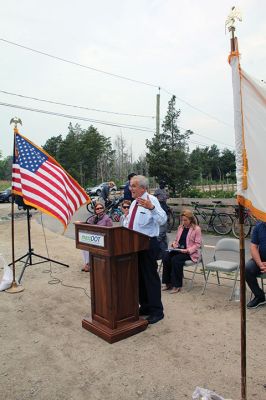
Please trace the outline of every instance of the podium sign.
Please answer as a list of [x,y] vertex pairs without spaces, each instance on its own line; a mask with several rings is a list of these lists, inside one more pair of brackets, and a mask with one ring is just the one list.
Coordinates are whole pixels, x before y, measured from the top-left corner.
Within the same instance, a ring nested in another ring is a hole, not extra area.
[[97,246],[104,247],[104,237],[105,236],[94,233],[80,230],[79,233],[79,238],[78,236],[79,243],[86,244],[94,245]]
[[138,233],[123,227],[100,227],[102,226],[75,223],[76,237],[76,248],[90,251],[90,257],[91,273],[90,277],[91,289],[91,317],[85,317],[82,322],[82,326],[86,329],[102,338],[111,344],[142,331],[146,329],[148,324],[146,320],[139,318],[138,279],[138,251],[145,250],[149,248],[149,237]]

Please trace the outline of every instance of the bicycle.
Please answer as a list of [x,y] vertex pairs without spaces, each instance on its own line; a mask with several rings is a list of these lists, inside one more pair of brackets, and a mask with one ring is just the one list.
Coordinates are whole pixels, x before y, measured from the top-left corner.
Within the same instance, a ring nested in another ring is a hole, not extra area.
[[[123,197],[119,197],[119,198],[107,201],[105,207],[106,214],[115,222],[119,222],[122,214],[122,212],[119,206],[122,201],[123,201]],[[91,203],[87,204],[87,209],[89,213],[94,214],[95,212],[95,206],[97,202],[97,200],[93,199],[92,198]]]
[[[199,224],[199,218],[200,216],[207,225],[207,232],[211,228],[218,234],[222,235],[226,235],[230,233],[232,229],[233,219],[229,214],[222,212],[217,212],[216,209],[217,206],[223,202],[220,201],[211,201],[215,204],[212,207],[201,205],[197,202],[190,203],[194,206],[194,214],[198,224]],[[211,214],[207,214],[204,210],[208,210],[211,211]]]
[[[244,211],[244,222],[243,226],[244,230],[244,237],[247,237],[251,232],[252,228],[256,225],[257,221],[257,219],[253,216],[252,215],[249,209],[245,208]],[[237,238],[239,238],[240,234],[239,215],[239,206],[233,206],[234,210],[235,208],[235,213],[233,221],[232,230],[233,235]]]
[[171,233],[171,232],[174,227],[175,221],[175,216],[173,212],[172,208],[167,205],[166,206],[166,207],[165,211],[167,215],[167,232],[170,233]]

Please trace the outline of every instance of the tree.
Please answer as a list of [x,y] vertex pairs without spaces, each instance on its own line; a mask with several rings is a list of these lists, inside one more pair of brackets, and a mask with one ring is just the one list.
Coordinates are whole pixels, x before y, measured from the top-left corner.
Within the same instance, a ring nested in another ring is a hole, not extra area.
[[116,136],[116,138],[114,142],[115,154],[115,178],[122,182],[126,180],[128,175],[131,171],[132,166],[132,162],[131,161],[132,155],[128,149],[127,146],[126,141],[123,137],[122,134]]
[[193,131],[187,130],[181,134],[177,125],[177,121],[180,115],[180,110],[175,110],[175,96],[173,96],[168,104],[168,110],[162,125],[163,131],[162,133],[156,133],[152,139],[145,142],[149,152],[146,155],[149,168],[149,174],[153,176],[158,180],[165,180],[174,193],[178,190],[179,194],[188,183],[189,176],[188,161],[189,156],[188,147],[188,140]]
[[48,154],[54,158],[59,162],[59,159],[58,161],[60,146],[61,146],[63,141],[62,139],[62,135],[58,135],[60,136],[54,136],[47,140],[43,148]]
[[232,178],[235,178],[236,165],[235,158],[235,153],[232,151],[228,149],[223,149],[220,159],[221,170],[223,178],[224,180],[226,176],[226,174],[230,174],[231,179]]
[[86,129],[82,129],[78,123],[74,126],[70,123],[68,127],[68,132],[66,138],[62,140],[62,135],[56,136],[48,139],[43,148],[63,166],[69,174],[73,176],[83,187],[88,183],[94,184],[100,181],[110,179],[113,172],[114,156],[110,139],[100,134],[96,128],[91,125]]
[[235,156],[233,152],[225,148],[221,153],[215,144],[210,147],[197,148],[192,151],[189,157],[190,168],[191,175],[191,179],[196,183],[202,183],[202,179],[209,179],[215,181],[219,181],[224,180],[227,173],[230,173],[233,178],[235,171]]
[[0,155],[0,180],[4,180],[11,181],[12,173],[12,164],[13,158],[12,156],[8,156],[2,160],[1,159],[1,153]]

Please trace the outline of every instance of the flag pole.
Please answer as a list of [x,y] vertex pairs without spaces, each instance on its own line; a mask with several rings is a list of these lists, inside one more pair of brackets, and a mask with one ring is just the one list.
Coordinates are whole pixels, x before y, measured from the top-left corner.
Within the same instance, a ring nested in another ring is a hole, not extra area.
[[[12,190],[11,216],[11,233],[12,253],[12,266],[13,278],[12,283],[10,288],[5,291],[8,293],[18,293],[24,291],[24,288],[20,285],[17,284],[15,277],[16,274],[15,269],[15,257],[14,236],[14,195]],[[10,124],[14,123],[14,132],[13,153],[13,161],[14,163],[16,149],[15,140],[15,134],[18,133],[17,125],[18,123],[22,124],[21,120],[20,119],[15,117],[11,119]]]
[[[238,200],[239,212],[239,223],[240,233],[239,237],[240,257],[240,305],[241,327],[241,400],[247,400],[246,381],[246,294],[245,271],[245,247],[244,224],[244,205],[243,207]],[[238,44],[237,37],[235,37],[235,31],[234,20],[233,24],[228,28],[231,33],[231,54],[235,53],[238,49]]]

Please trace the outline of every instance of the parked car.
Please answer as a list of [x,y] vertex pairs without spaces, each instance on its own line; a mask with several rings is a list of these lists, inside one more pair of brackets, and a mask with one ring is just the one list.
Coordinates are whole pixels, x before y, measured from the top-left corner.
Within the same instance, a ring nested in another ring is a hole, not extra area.
[[10,202],[11,204],[12,200],[11,188],[9,188],[5,189],[6,190],[0,192],[0,202]]
[[[89,187],[85,189],[86,191],[89,195],[93,195],[100,196],[101,192],[103,186],[108,184],[108,182],[104,182],[94,187],[90,188]],[[110,192],[115,192],[117,191],[117,187],[115,184],[110,190]]]

